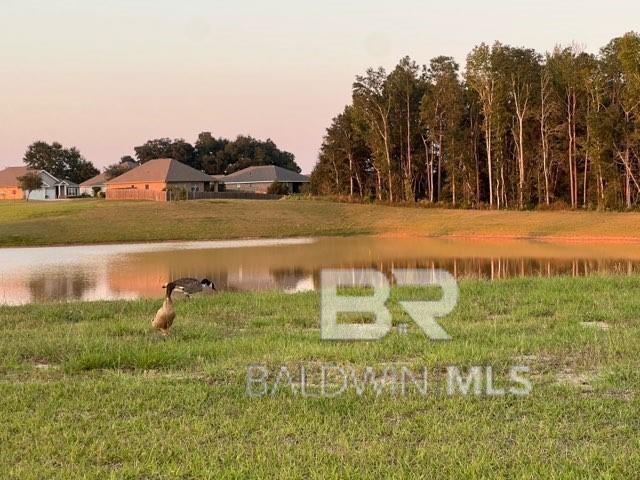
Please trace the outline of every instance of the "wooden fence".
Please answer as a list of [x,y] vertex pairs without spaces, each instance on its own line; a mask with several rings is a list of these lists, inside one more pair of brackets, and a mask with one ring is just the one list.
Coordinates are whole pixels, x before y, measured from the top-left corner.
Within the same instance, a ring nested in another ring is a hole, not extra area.
[[138,189],[108,189],[106,193],[106,200],[138,200],[161,201],[167,201],[167,192],[165,191],[142,190]]
[[264,200],[276,200],[283,197],[279,195],[263,194],[248,192],[188,192],[160,191],[133,189],[114,189],[106,191],[106,200],[137,200],[160,201],[194,200],[207,199],[241,199]]

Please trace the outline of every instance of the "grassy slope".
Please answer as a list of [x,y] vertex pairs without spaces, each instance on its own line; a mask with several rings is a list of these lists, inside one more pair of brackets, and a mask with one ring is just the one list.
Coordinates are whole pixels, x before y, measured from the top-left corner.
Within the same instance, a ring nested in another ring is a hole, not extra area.
[[[181,478],[282,477],[303,478],[406,476],[410,473],[450,478],[632,477],[640,471],[638,338],[640,331],[638,320],[640,277],[529,279],[493,283],[462,282],[459,308],[441,323],[454,338],[450,343],[429,342],[412,327],[406,337],[393,333],[375,343],[334,343],[319,340],[317,294],[227,294],[177,303],[178,319],[172,336],[166,340],[149,330],[149,322],[160,301],[77,303],[0,308],[0,396],[4,405],[0,412],[0,478]],[[402,398],[348,395],[333,399],[305,399],[284,393],[258,399],[245,396],[245,370],[250,364],[297,366],[322,361],[361,366],[403,361],[413,366],[492,365],[499,370],[520,362],[532,367],[534,390],[527,398],[462,398],[433,393],[427,398],[412,395]],[[394,291],[395,299],[420,298],[419,290]],[[581,321],[607,322],[609,331],[581,326]]]
[[231,238],[371,234],[453,235],[528,236],[536,237],[559,236],[587,238],[627,237],[640,240],[640,213],[560,212],[512,212],[448,210],[331,203],[322,201],[208,201],[168,203],[146,202],[113,202],[86,200],[54,203],[34,202],[0,202],[0,246],[178,240],[227,239]]

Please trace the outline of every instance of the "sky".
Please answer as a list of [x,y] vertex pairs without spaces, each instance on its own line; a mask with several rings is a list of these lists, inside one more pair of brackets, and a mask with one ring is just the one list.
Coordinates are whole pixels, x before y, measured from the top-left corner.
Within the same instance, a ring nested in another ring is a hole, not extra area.
[[122,155],[134,155],[133,147],[153,138],[170,137],[195,142],[199,132],[208,131],[217,136],[235,138],[239,133],[272,140],[282,149],[292,152],[305,173],[312,170],[325,129],[349,101],[354,77],[370,67],[392,68],[406,54],[422,65],[437,55],[451,55],[463,66],[466,55],[476,44],[498,40],[511,45],[531,47],[543,53],[558,44],[578,43],[592,53],[623,32],[640,29],[640,3],[636,0],[597,1],[591,0],[451,0],[445,1],[307,0],[109,0],[0,0],[0,167],[21,164],[26,147],[37,139],[76,147],[99,168],[117,162]]

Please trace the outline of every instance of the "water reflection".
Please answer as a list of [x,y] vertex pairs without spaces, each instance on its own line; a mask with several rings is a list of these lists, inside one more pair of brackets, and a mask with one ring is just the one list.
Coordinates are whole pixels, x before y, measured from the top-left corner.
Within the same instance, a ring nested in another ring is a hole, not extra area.
[[559,244],[525,241],[488,241],[405,238],[352,237],[342,238],[208,242],[178,242],[155,244],[0,249],[0,302],[10,304],[56,300],[87,300],[150,297],[161,297],[161,286],[169,279],[187,276],[212,278],[220,290],[236,291],[278,289],[290,292],[316,289],[319,284],[319,273],[322,268],[374,268],[389,274],[395,268],[444,268],[458,278],[479,278],[493,280],[527,276],[546,277],[561,275],[578,276],[596,274],[632,274],[640,271],[640,244]]
[[69,275],[50,275],[32,274],[28,281],[28,288],[31,293],[31,298],[33,302],[38,302],[62,299],[82,299],[86,291],[94,289],[96,284],[95,279],[86,276],[80,273],[73,273]]

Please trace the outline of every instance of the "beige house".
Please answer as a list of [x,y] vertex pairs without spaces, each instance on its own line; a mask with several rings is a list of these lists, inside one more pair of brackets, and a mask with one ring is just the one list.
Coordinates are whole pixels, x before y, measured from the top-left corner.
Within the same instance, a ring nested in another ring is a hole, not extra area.
[[110,197],[110,192],[114,192],[111,198],[125,198],[125,191],[132,192],[131,199],[146,198],[141,192],[149,192],[148,199],[162,199],[162,195],[153,195],[152,192],[177,191],[184,191],[190,193],[207,191],[212,181],[211,176],[173,159],[166,158],[151,160],[125,173],[106,182],[107,199]]
[[34,170],[24,166],[18,166],[16,167],[8,167],[0,171],[0,200],[16,200],[26,198],[27,194],[20,188],[18,178],[24,176],[29,173],[35,173],[39,175],[42,181],[42,187],[29,193],[29,200],[51,200],[60,199],[77,196],[79,189],[78,185],[68,180],[61,180],[44,170]]

